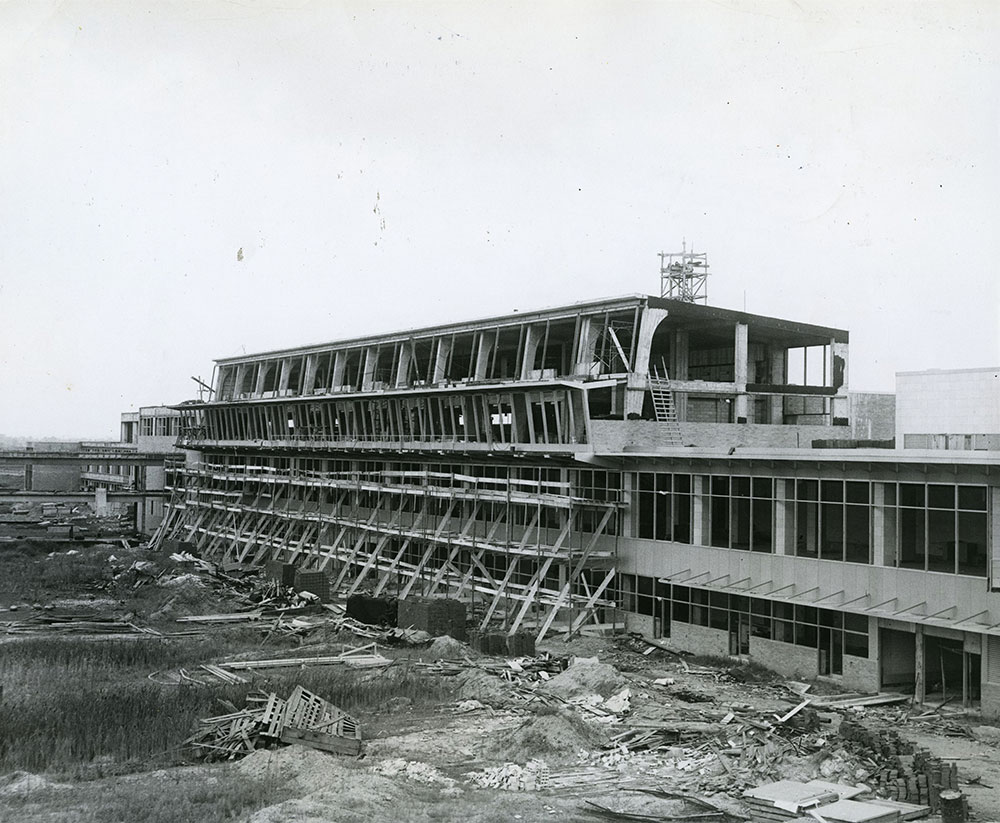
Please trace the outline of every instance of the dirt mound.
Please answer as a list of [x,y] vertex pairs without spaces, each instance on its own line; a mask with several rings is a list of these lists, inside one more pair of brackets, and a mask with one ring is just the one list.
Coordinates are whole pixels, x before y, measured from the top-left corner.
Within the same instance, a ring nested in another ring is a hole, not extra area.
[[8,797],[25,798],[46,790],[72,788],[66,784],[54,783],[41,776],[22,771],[17,771],[0,777],[0,797]]
[[422,653],[423,656],[433,660],[461,660],[471,655],[472,651],[466,644],[447,635],[443,635],[434,639]]
[[146,608],[150,609],[149,618],[153,620],[171,620],[177,617],[217,612],[220,607],[219,598],[195,575],[185,574],[160,584],[147,595],[150,599]]
[[312,789],[326,781],[343,776],[346,768],[343,760],[333,755],[300,745],[293,745],[272,750],[259,750],[251,753],[234,767],[240,774],[252,780],[273,779],[283,783],[290,782],[300,787]]
[[574,756],[582,750],[588,751],[600,747],[607,741],[602,731],[590,725],[571,710],[532,715],[518,727],[499,733],[487,747],[489,754],[512,760],[522,760],[543,756]]
[[567,669],[544,684],[539,690],[568,699],[594,693],[606,698],[620,691],[627,683],[620,673],[612,666],[592,660],[579,660]]
[[512,692],[509,684],[497,677],[479,669],[470,669],[457,675],[458,691],[455,697],[459,700],[477,700],[482,703],[496,707],[508,706],[512,700]]

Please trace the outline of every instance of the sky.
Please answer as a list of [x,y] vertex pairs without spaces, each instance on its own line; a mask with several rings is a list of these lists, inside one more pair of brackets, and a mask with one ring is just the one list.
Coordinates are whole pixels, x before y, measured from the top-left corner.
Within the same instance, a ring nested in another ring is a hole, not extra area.
[[709,304],[851,330],[850,388],[891,392],[896,371],[1000,366],[1000,4],[993,1],[666,0],[662,2],[257,2],[54,2],[3,0],[0,4],[0,435],[116,439],[121,411],[198,397],[194,377],[211,378],[213,359],[630,293],[659,294],[659,251],[707,251]]

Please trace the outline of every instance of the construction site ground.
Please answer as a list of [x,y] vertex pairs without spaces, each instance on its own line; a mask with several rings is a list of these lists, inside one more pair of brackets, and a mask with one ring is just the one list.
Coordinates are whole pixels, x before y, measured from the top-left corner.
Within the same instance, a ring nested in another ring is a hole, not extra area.
[[[847,743],[838,733],[843,722],[860,723],[874,734],[896,734],[958,768],[958,788],[968,797],[972,820],[1000,822],[1000,729],[949,704],[935,710],[902,702],[878,706],[814,707],[836,696],[835,682],[793,683],[739,661],[698,659],[627,635],[554,637],[539,644],[535,658],[516,661],[479,655],[459,640],[358,632],[338,611],[301,603],[291,611],[228,621],[217,617],[253,611],[253,578],[228,571],[221,575],[194,560],[155,555],[133,539],[51,543],[0,528],[0,821],[240,821],[266,823],[338,821],[450,821],[630,819],[752,820],[742,790],[780,779],[818,780],[876,788],[882,754]],[[253,691],[286,693],[299,684],[357,717],[363,733],[360,756],[339,755],[300,745],[277,745],[215,762],[185,743],[202,717],[225,714]],[[225,669],[248,683],[223,682],[199,666],[286,658],[295,664],[263,670]],[[310,664],[373,643],[374,654],[364,666]]]

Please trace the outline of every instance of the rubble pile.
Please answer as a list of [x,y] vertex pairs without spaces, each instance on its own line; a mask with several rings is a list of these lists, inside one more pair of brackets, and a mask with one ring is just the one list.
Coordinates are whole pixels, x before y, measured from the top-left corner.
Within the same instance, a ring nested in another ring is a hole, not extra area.
[[248,696],[246,708],[226,715],[201,719],[199,731],[184,743],[194,748],[204,760],[236,759],[261,748],[268,748],[281,743],[297,743],[325,751],[353,755],[360,753],[361,735],[357,720],[319,697],[297,686],[286,701],[273,693],[255,693]]
[[550,783],[550,768],[544,761],[536,760],[529,760],[523,768],[515,763],[506,763],[500,766],[488,768],[481,771],[467,773],[466,777],[469,781],[482,788],[489,788],[513,791],[537,791],[549,789]]

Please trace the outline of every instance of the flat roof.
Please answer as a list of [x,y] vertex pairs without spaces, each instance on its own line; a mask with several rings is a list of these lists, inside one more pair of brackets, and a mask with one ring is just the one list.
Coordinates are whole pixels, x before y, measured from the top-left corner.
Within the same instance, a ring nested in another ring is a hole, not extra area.
[[379,343],[387,343],[410,339],[498,326],[512,325],[564,318],[601,311],[618,311],[648,307],[668,310],[669,318],[687,320],[693,323],[719,321],[746,324],[776,332],[810,336],[820,339],[847,343],[849,334],[846,330],[803,323],[744,312],[641,294],[633,294],[624,296],[583,301],[559,306],[522,312],[518,311],[489,317],[331,341],[326,343],[305,345],[214,359],[216,364],[224,365],[298,354],[316,353],[335,348],[352,348]]

